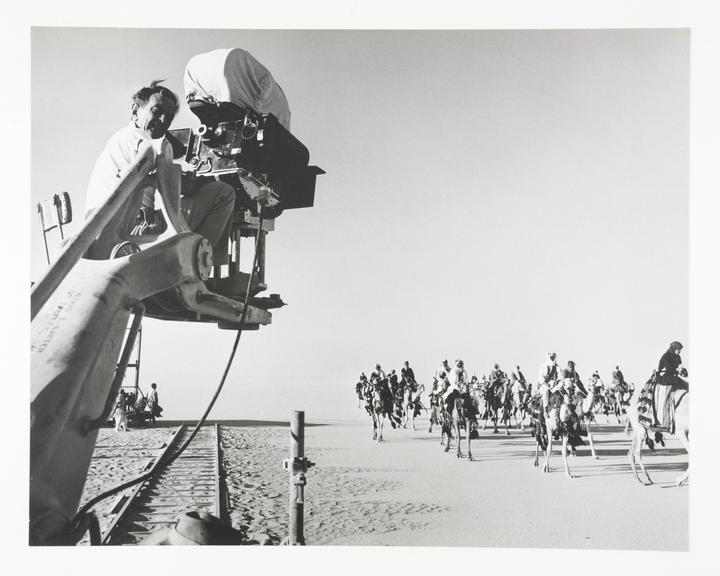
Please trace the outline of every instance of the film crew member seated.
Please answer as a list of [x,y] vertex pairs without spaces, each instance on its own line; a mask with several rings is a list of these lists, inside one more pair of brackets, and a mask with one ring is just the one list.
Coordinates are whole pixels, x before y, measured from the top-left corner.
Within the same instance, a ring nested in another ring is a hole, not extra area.
[[[209,240],[212,246],[214,267],[206,285],[210,291],[243,302],[252,271],[242,271],[240,265],[258,252],[256,272],[250,291],[250,304],[266,310],[284,305],[277,294],[262,298],[256,295],[265,289],[265,249],[267,233],[274,229],[274,219],[287,209],[313,206],[316,176],[325,172],[316,166],[309,166],[309,150],[289,132],[290,112],[285,95],[268,70],[247,52],[240,49],[224,49],[194,56],[185,68],[184,85],[187,105],[201,123],[198,129],[169,129],[179,107],[178,99],[170,90],[155,82],[133,94],[131,123],[112,136],[95,165],[88,190],[88,208],[92,209],[103,202],[103,191],[111,189],[123,167],[129,163],[142,141],[162,139],[162,154],[170,156],[182,168],[180,208],[189,228]],[[88,253],[88,257],[98,259],[125,256],[139,250],[142,244],[156,241],[167,229],[166,219],[154,203],[156,186],[151,175],[144,189],[121,209],[111,230],[105,230]],[[145,300],[146,314],[152,317],[177,320],[198,320],[197,315],[184,308],[172,289]]]

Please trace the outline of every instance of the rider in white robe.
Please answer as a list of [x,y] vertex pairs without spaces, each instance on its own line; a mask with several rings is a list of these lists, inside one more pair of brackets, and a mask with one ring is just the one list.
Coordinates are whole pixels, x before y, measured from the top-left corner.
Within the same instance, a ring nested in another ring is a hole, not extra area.
[[542,399],[542,406],[547,415],[547,411],[551,392],[556,389],[556,383],[558,375],[558,369],[556,359],[556,355],[554,352],[548,354],[547,358],[540,366],[538,370],[538,393]]

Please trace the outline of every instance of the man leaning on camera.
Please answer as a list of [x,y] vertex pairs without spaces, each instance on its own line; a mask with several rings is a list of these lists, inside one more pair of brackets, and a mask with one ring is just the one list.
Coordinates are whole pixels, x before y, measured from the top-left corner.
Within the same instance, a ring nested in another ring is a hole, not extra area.
[[[103,204],[117,185],[122,174],[137,155],[142,142],[162,140],[162,151],[172,157],[171,146],[165,136],[179,108],[177,96],[158,81],[154,81],[139,90],[132,96],[131,121],[110,137],[95,163],[88,185],[86,199],[86,217]],[[212,245],[216,263],[221,262],[226,252],[229,226],[235,202],[235,191],[229,184],[213,180],[191,178],[184,175],[181,184],[181,211],[190,229],[208,239]],[[154,178],[149,178],[140,199],[132,198],[129,202],[134,204],[118,211],[120,220],[115,222],[118,237],[123,240],[161,235],[167,226],[161,212],[155,209],[155,187]],[[88,257],[96,259],[109,258],[108,250],[95,244],[88,252]]]

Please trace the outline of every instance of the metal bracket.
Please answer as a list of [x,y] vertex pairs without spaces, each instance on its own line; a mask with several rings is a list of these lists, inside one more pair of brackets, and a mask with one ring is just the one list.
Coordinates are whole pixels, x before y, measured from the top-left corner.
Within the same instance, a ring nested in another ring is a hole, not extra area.
[[283,459],[283,469],[287,470],[293,473],[294,475],[303,474],[310,468],[316,464],[312,462],[305,457],[300,458],[296,457],[291,459]]

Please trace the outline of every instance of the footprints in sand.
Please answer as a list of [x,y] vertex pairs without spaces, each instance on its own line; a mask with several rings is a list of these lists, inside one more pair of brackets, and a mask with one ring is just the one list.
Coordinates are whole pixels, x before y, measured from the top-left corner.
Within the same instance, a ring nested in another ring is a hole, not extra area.
[[[431,515],[447,511],[447,507],[430,504],[397,501],[398,491],[403,487],[401,482],[382,478],[389,470],[346,466],[329,466],[323,463],[322,453],[333,449],[307,447],[308,456],[317,464],[308,475],[305,509],[305,534],[309,544],[331,544],[357,534],[385,533],[401,529],[425,528],[432,519]],[[288,451],[287,430],[282,428],[239,428],[223,427],[223,448],[226,483],[230,492],[230,513],[234,527],[252,532],[259,531],[281,538],[287,535],[288,473],[280,466]],[[391,472],[412,472],[398,469]]]
[[[317,464],[308,475],[305,510],[305,533],[308,544],[346,543],[356,534],[384,533],[426,527],[433,519],[433,515],[447,511],[446,507],[425,503],[413,503],[403,500],[402,481],[387,479],[387,472],[400,473],[413,471],[328,465],[331,449],[307,445],[308,457]],[[288,456],[288,432],[286,428],[268,427],[241,427],[223,426],[221,439],[229,498],[229,516],[234,527],[249,533],[267,533],[277,542],[287,535],[288,473],[282,468],[282,460]],[[170,429],[156,428],[120,434],[111,429],[101,429],[83,495],[83,503],[108,488],[139,475],[147,463],[159,450],[170,433]],[[113,507],[116,498],[111,498],[96,505],[103,531],[102,519]]]

